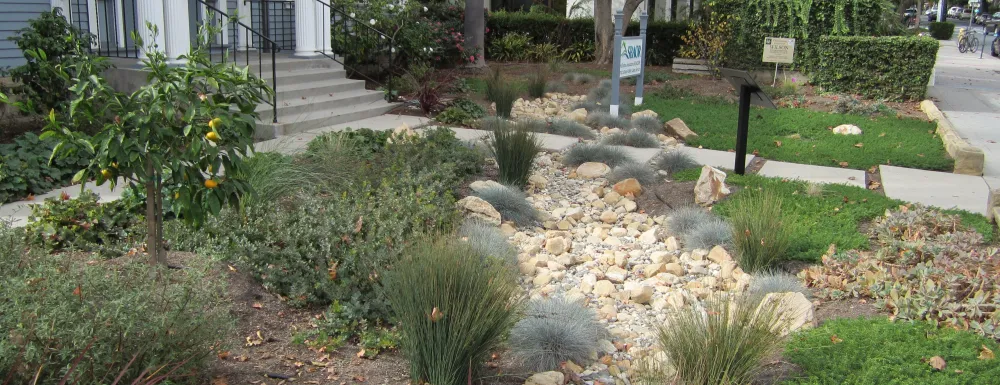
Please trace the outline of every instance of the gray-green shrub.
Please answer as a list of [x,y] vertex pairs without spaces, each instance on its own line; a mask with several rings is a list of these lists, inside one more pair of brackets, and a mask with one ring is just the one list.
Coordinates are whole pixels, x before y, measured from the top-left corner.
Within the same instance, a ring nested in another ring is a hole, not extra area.
[[[355,171],[351,168],[324,167],[322,171],[331,171],[322,173],[316,172],[314,168],[295,161],[292,157],[274,152],[258,152],[246,159],[244,165],[239,174],[240,179],[246,181],[251,188],[251,192],[240,197],[240,208],[252,205],[268,205],[293,195],[299,192],[316,188],[321,186],[325,180],[347,180],[346,175]],[[323,152],[319,157],[329,160],[337,153]],[[324,165],[333,166],[333,164],[327,163]]]
[[607,337],[607,331],[597,319],[594,311],[580,304],[556,298],[531,300],[525,315],[512,329],[508,343],[513,357],[523,366],[533,372],[540,372],[560,369],[560,365],[567,361],[572,361],[576,364],[586,366],[591,356],[598,348],[598,340]]
[[761,298],[771,293],[776,293],[795,292],[804,294],[807,298],[811,295],[810,291],[804,286],[802,281],[797,277],[791,274],[775,270],[765,270],[753,274],[747,291],[748,295],[756,296]]
[[504,234],[494,225],[489,224],[479,220],[471,219],[466,219],[459,228],[458,235],[464,239],[472,249],[474,249],[480,256],[497,258],[515,264],[517,263],[517,250],[507,239],[508,237]]
[[656,168],[665,172],[670,175],[680,171],[696,168],[700,166],[691,155],[688,154],[677,149],[663,153],[654,162]]
[[[761,304],[748,296],[716,295],[706,300],[704,309],[699,306],[687,306],[670,313],[658,332],[657,338],[660,349],[666,354],[677,383],[695,385],[751,384],[763,367],[763,361],[780,351],[783,341],[781,337],[781,314],[776,303],[770,302]],[[653,375],[667,376],[668,368],[652,367]]]
[[[688,248],[695,249],[710,249],[716,246],[721,246],[729,248],[733,241],[733,228],[731,224],[720,218],[714,217],[710,220],[699,224],[689,231],[684,238],[684,243]],[[774,219],[773,217],[768,219]],[[740,266],[743,266],[741,262]]]
[[615,117],[607,113],[606,110],[589,113],[586,119],[586,123],[593,128],[598,129],[605,127],[622,129],[624,130],[631,129],[632,125],[631,121],[620,116]]
[[660,141],[654,136],[642,131],[633,129],[628,131],[615,133],[606,136],[602,141],[603,144],[610,145],[617,145],[641,148],[656,148],[660,147]]
[[634,128],[652,134],[663,134],[664,132],[663,124],[658,117],[650,116],[646,115],[644,116],[637,117],[632,120],[632,124]]
[[747,191],[736,196],[729,217],[732,224],[733,233],[732,237],[735,250],[735,257],[742,268],[747,272],[753,273],[769,268],[775,262],[786,258],[791,241],[789,232],[785,228],[782,219],[782,209],[783,199],[771,192]]
[[495,186],[475,192],[474,195],[488,202],[500,213],[503,220],[507,220],[515,222],[519,226],[528,226],[536,222],[538,217],[538,212],[527,200],[525,194],[517,188],[509,186]]
[[575,166],[588,162],[598,162],[613,167],[623,164],[636,162],[623,148],[600,144],[590,143],[579,143],[570,148],[565,154],[562,161],[565,164]]
[[614,183],[627,179],[632,178],[636,179],[644,189],[649,188],[654,185],[655,185],[658,180],[656,174],[648,165],[641,163],[628,163],[614,167],[608,177],[609,182]]
[[587,84],[595,82],[596,78],[592,75],[583,73],[566,73],[563,77],[563,81],[568,82],[579,85]]
[[390,303],[401,338],[401,351],[410,363],[410,378],[416,382],[440,385],[465,385],[470,375],[476,376],[492,350],[498,346],[514,324],[522,306],[516,271],[503,262],[490,259],[481,259],[468,245],[456,240],[447,238],[435,241],[423,240],[408,248],[407,257],[396,263],[384,278],[386,296]]
[[565,84],[555,81],[549,81],[545,87],[545,93],[563,93],[567,92],[567,88]]
[[553,134],[559,135],[576,137],[586,139],[592,139],[597,136],[590,128],[582,124],[572,120],[562,119],[554,119],[548,129],[548,131]]
[[698,226],[714,219],[714,216],[706,210],[702,208],[694,206],[686,206],[677,209],[670,214],[668,220],[668,227],[671,232],[683,238]]
[[516,122],[509,124],[499,124],[494,127],[487,141],[490,150],[498,165],[500,183],[516,186],[521,189],[526,185],[535,159],[541,150],[540,142],[531,130],[532,122]]
[[610,97],[611,92],[611,88],[602,86],[604,82],[603,80],[600,85],[589,90],[587,100],[594,102],[600,102],[605,100]]
[[182,382],[197,379],[214,356],[213,351],[227,338],[232,326],[225,286],[226,275],[212,269],[213,263],[206,258],[194,257],[183,260],[184,270],[148,265],[144,258],[124,257],[112,262],[89,263],[86,255],[50,254],[25,246],[23,234],[0,223],[0,264],[10,267],[0,272],[0,370],[4,379],[16,384],[55,384],[64,378],[74,361],[79,360],[71,374],[73,384],[106,384],[120,374],[131,383],[143,371],[155,371],[162,367],[177,368],[168,380]]

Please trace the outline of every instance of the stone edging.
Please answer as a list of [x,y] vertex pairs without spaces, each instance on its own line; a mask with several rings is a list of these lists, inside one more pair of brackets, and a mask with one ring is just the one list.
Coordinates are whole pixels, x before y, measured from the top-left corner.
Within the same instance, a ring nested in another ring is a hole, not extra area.
[[984,154],[982,149],[973,146],[960,137],[952,124],[948,119],[937,107],[933,101],[929,100],[925,100],[920,103],[921,110],[926,113],[929,119],[937,122],[937,127],[936,132],[941,139],[947,152],[955,161],[954,169],[953,173],[960,174],[979,176],[983,175],[984,161]]

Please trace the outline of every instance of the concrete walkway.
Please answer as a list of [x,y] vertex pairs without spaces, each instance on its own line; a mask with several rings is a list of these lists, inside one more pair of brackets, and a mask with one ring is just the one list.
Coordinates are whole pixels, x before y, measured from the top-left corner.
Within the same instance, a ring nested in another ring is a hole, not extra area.
[[758,173],[763,176],[784,178],[789,179],[796,179],[809,182],[825,184],[830,183],[845,184],[856,187],[865,188],[865,172],[861,170],[807,165],[774,161],[767,161]]

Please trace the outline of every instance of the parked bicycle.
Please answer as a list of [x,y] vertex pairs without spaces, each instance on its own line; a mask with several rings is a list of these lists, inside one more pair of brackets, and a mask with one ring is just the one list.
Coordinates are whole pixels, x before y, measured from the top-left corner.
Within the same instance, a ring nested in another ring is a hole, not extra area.
[[978,51],[980,42],[975,32],[968,29],[963,29],[960,33],[958,44],[959,51],[963,53],[970,51],[975,54]]

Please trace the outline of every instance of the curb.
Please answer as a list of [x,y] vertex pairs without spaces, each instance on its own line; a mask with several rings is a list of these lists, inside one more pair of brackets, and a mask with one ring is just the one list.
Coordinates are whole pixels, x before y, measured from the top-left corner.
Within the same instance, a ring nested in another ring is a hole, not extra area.
[[920,108],[928,117],[932,121],[937,121],[937,127],[936,132],[941,139],[947,152],[955,161],[954,169],[953,173],[959,174],[979,176],[983,176],[984,160],[984,154],[982,150],[970,144],[960,137],[949,120],[937,107],[933,101],[929,100],[925,100],[920,103]]

